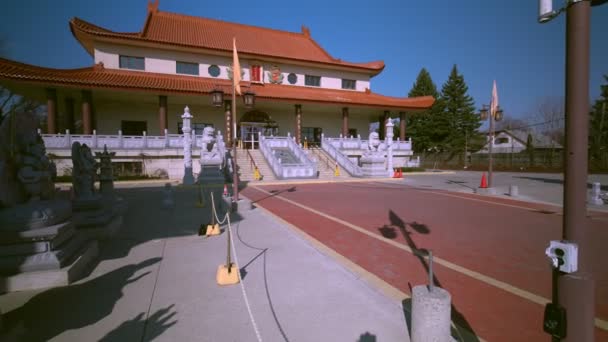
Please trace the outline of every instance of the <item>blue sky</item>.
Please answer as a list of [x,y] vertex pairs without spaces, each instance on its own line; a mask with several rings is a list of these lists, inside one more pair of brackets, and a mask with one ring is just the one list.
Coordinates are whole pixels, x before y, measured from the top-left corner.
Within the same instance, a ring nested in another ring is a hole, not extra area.
[[[386,95],[403,96],[408,93],[421,67],[427,68],[439,88],[445,82],[453,64],[457,64],[478,107],[489,102],[493,80],[497,79],[500,101],[506,115],[520,118],[530,114],[544,97],[564,96],[565,15],[547,24],[537,24],[537,0],[458,0],[439,0],[417,1],[398,0],[300,1],[244,1],[160,0],[161,10],[297,32],[305,25],[309,27],[313,38],[334,57],[356,62],[384,60],[387,68],[372,80],[372,90]],[[135,32],[143,28],[148,0],[107,0],[99,1],[65,0],[48,1],[32,0],[3,0],[0,36],[4,56],[26,63],[57,68],[74,68],[92,65],[93,60],[72,36],[67,23],[73,16],[113,30]],[[592,8],[591,31],[591,64],[590,83],[591,101],[599,97],[599,87],[608,71],[608,5]],[[563,1],[555,0],[555,7]]]

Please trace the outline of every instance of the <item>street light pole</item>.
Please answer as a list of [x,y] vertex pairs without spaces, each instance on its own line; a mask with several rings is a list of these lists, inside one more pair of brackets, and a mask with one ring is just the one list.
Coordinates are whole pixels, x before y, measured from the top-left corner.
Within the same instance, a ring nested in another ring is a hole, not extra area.
[[565,341],[594,341],[594,322],[595,318],[594,281],[590,269],[590,250],[586,218],[587,210],[586,206],[588,159],[588,127],[589,93],[590,6],[590,1],[580,1],[570,4],[566,11],[566,81],[565,94],[566,136],[563,228],[563,239],[577,243],[579,247],[578,272],[561,276],[558,281],[559,300],[567,310],[568,331]]
[[587,212],[586,204],[588,161],[588,150],[589,76],[590,24],[591,6],[603,5],[607,0],[567,0],[565,7],[553,12],[551,0],[540,0],[540,10],[539,21],[544,24],[565,11],[566,20],[565,121],[566,140],[564,158],[563,231],[562,236],[563,240],[578,244],[578,267],[576,272],[561,275],[557,281],[558,299],[566,310],[567,333],[564,341],[595,341],[595,285],[590,265],[591,258],[586,216]]
[[494,109],[490,108],[491,106],[486,105],[482,105],[482,108],[480,112],[480,116],[481,120],[485,120],[486,116],[489,121],[489,128],[488,151],[488,188],[492,188],[493,180],[493,149],[495,130],[495,121],[499,121],[502,119],[503,113],[502,109],[497,105]]

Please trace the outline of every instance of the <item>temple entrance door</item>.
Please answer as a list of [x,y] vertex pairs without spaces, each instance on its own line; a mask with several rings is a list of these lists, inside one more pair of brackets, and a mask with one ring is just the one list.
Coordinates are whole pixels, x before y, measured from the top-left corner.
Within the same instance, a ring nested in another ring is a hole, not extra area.
[[237,131],[239,134],[239,138],[242,142],[242,147],[245,149],[259,149],[259,135],[260,133],[265,136],[276,135],[278,132],[278,125],[270,117],[267,113],[255,110],[253,110],[244,114],[239,123],[239,127]]
[[259,144],[259,133],[264,134],[264,123],[241,122],[240,127],[240,135],[244,149],[257,149]]

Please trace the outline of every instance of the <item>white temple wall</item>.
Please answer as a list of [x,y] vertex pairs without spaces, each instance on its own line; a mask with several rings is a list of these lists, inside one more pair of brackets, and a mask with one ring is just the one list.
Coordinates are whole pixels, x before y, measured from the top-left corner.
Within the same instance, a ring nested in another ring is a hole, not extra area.
[[[103,62],[106,68],[119,69],[119,55],[139,57],[145,57],[145,72],[176,74],[176,61],[194,63],[199,63],[199,77],[212,77],[208,71],[209,65],[218,65],[220,69],[219,79],[228,79],[227,67],[232,63],[232,58],[224,56],[147,48],[103,43],[97,43],[94,52],[95,63]],[[369,75],[355,72],[287,64],[241,57],[240,61],[244,74],[243,80],[250,81],[249,67],[251,63],[262,64],[265,83],[270,81],[267,73],[273,65],[277,65],[281,70],[284,85],[291,85],[287,78],[290,73],[296,73],[297,81],[293,86],[305,86],[305,75],[321,76],[321,88],[342,89],[342,79],[356,80],[356,89],[350,91],[363,91],[367,88],[371,88]]]

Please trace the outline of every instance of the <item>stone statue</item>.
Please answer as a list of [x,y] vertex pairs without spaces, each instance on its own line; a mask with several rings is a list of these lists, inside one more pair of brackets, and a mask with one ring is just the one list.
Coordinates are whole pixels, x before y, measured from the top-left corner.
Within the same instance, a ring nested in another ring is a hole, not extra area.
[[67,201],[54,200],[55,190],[53,180],[56,170],[54,165],[47,157],[43,140],[37,132],[38,120],[33,113],[22,113],[18,115],[12,114],[3,121],[0,131],[0,230],[20,231],[40,228],[67,220],[71,214],[71,207]]
[[9,114],[0,127],[0,284],[3,291],[16,291],[65,285],[77,278],[97,252],[96,241],[88,241],[77,233],[72,220],[72,207],[70,201],[55,196],[55,190],[53,181],[56,171],[54,164],[47,158],[43,139],[37,132],[39,120],[33,113]]
[[223,163],[223,157],[219,152],[216,138],[214,134],[214,129],[211,127],[206,127],[203,129],[202,146],[200,156],[201,171],[198,177],[198,182],[214,182],[221,183],[225,179],[222,173]]
[[100,172],[99,176],[100,184],[100,192],[105,195],[114,195],[114,189],[113,182],[114,178],[113,175],[112,158],[117,153],[113,152],[108,152],[106,144],[104,146],[104,150],[102,153],[96,152],[96,156],[100,159]]
[[98,166],[98,164],[93,156],[89,147],[85,144],[81,145],[78,141],[72,144],[72,161],[73,165],[72,178],[72,182],[75,194],[77,199],[84,199],[94,197],[94,185],[96,173]]
[[13,206],[28,200],[49,199],[53,197],[54,191],[53,177],[57,174],[55,166],[47,157],[43,140],[37,132],[38,119],[32,114],[24,114],[20,115],[11,115],[3,121],[0,131],[0,208]]
[[374,131],[369,134],[368,141],[368,150],[373,152],[378,151],[378,149],[381,143],[379,138],[379,134],[378,133]]
[[206,152],[210,152],[214,149],[216,141],[216,139],[214,135],[214,131],[213,127],[208,127],[203,128],[202,141],[202,150]]

